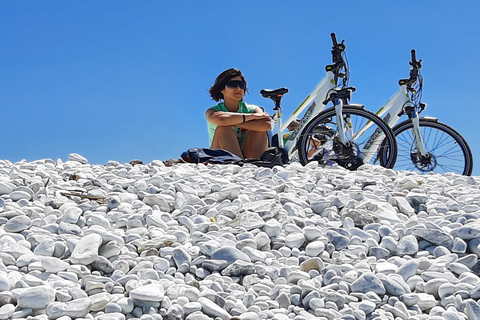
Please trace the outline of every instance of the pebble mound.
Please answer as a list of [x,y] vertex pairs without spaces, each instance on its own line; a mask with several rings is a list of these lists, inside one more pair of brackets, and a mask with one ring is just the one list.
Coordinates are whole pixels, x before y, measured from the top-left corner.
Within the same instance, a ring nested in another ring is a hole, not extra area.
[[111,161],[104,165],[92,165],[81,155],[71,154],[68,161],[45,159],[31,162],[23,161],[15,163],[0,159],[0,319],[176,320],[233,319],[255,320],[264,319],[339,319],[352,320],[375,319],[480,319],[480,221],[480,178],[445,174],[420,175],[416,173],[365,165],[353,172],[340,168],[320,168],[316,162],[304,167],[297,163],[271,169],[253,166],[186,164],[167,166],[161,161],[132,165]]

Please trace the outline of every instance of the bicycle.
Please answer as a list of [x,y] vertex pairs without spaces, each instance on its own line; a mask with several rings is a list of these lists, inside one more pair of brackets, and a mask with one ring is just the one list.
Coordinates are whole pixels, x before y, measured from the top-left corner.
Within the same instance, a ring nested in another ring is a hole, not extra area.
[[[452,172],[465,175],[471,175],[473,168],[473,158],[472,153],[465,139],[455,130],[449,126],[440,122],[435,117],[419,117],[427,105],[421,101],[423,88],[423,78],[420,73],[422,66],[422,59],[416,61],[416,51],[411,49],[410,74],[409,79],[399,79],[399,90],[375,113],[380,117],[391,127],[396,137],[398,146],[398,154],[396,163],[392,169],[399,170],[416,170],[422,173],[434,172],[439,173]],[[408,119],[396,125],[402,115],[407,115]],[[388,155],[384,154],[381,162],[389,162]]]
[[[293,113],[286,122],[282,123],[282,117],[281,98],[288,92],[288,88],[282,88],[271,90],[264,89],[259,92],[263,97],[271,99],[275,103],[273,121],[278,133],[271,138],[271,145],[278,146],[283,153],[286,160],[295,160],[295,153],[303,166],[312,161],[317,161],[323,165],[333,165],[337,164],[351,170],[355,170],[364,163],[379,164],[387,168],[392,168],[395,163],[397,152],[397,144],[392,130],[380,117],[365,109],[363,105],[349,103],[351,94],[356,88],[348,86],[350,73],[345,51],[345,41],[337,42],[336,35],[332,33],[332,64],[326,65],[326,75]],[[298,120],[298,126],[290,132],[284,144],[283,134],[290,123],[300,115],[305,110],[302,118]],[[334,106],[326,109],[326,105],[332,101]]]

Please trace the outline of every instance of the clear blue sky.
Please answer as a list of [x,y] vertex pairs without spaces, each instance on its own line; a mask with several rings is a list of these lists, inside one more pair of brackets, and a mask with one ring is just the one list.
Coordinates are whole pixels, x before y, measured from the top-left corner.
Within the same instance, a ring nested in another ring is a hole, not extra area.
[[247,77],[250,91],[245,100],[271,111],[272,102],[261,97],[259,91],[264,88],[288,87],[291,91],[284,97],[284,112],[290,115],[324,75],[324,65],[331,63],[331,31],[346,42],[351,71],[351,85],[357,87],[351,102],[361,103],[374,112],[396,92],[398,79],[408,77],[410,50],[416,48],[418,57],[423,59],[424,92],[423,99],[428,105],[425,115],[435,116],[461,133],[471,146],[475,158],[474,175],[480,175],[480,143],[477,138],[480,112],[480,70],[479,63],[480,1],[429,1],[415,0],[393,1],[284,1],[218,1],[149,1],[89,1],[47,1],[2,0],[0,4],[0,74],[1,140],[0,158],[15,162],[24,159],[30,161],[47,158],[67,160],[70,153],[79,153],[95,164],[104,164],[111,159],[125,163],[136,158],[145,161],[175,159],[189,147],[209,147],[204,111],[214,104],[207,91],[220,72],[231,67],[239,67]]

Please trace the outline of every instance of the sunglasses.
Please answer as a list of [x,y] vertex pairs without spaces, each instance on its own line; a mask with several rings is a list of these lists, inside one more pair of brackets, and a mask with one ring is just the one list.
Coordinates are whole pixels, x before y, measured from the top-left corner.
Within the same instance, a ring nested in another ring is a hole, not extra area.
[[241,80],[233,80],[225,83],[225,86],[229,88],[240,88],[244,90],[246,90],[246,82]]

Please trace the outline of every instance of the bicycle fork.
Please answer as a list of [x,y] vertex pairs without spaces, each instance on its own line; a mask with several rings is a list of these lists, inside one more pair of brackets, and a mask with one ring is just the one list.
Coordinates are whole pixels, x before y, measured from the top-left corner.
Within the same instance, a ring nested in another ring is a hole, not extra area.
[[[344,145],[348,145],[346,144],[348,143],[345,131],[345,121],[343,117],[343,101],[340,99],[335,99],[335,108],[338,125],[339,131],[338,129],[339,138],[340,142]],[[349,123],[349,128],[351,131],[351,126]]]
[[[418,158],[417,160],[423,165],[428,165],[431,161],[430,155],[425,146],[422,134],[421,134],[419,121],[420,121],[418,114],[415,110],[415,106],[405,106],[405,112],[410,120],[412,121],[412,132],[413,138],[415,145],[416,150],[418,153],[418,155],[414,154],[411,155],[412,157],[417,156]],[[412,159],[412,161],[416,159]],[[418,161],[413,161],[416,162]]]
[[[353,127],[350,120],[350,116],[343,113],[344,101],[341,99],[335,99],[335,109],[337,121],[338,132],[338,136],[339,144],[333,147],[335,151],[343,156],[350,158],[351,157],[357,157],[359,161],[355,161],[357,166],[359,162],[360,163],[364,163],[365,155],[360,152],[356,151],[355,138],[355,134],[353,131]],[[347,132],[349,137],[354,140],[349,140],[347,137]]]

